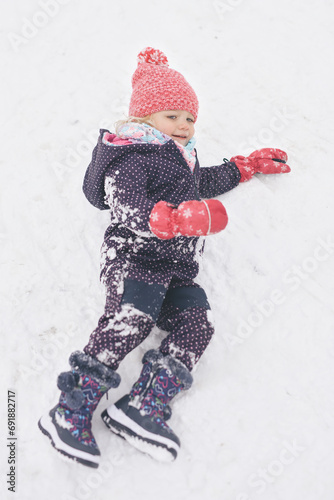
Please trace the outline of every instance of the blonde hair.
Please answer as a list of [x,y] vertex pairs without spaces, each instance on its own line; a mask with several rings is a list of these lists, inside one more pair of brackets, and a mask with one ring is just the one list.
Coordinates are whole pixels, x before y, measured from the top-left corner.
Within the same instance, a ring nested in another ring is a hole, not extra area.
[[152,121],[151,119],[151,115],[147,115],[143,117],[128,116],[127,118],[126,118],[122,120],[118,120],[115,124],[115,128],[116,134],[118,134],[120,129],[124,124],[133,122],[143,124],[141,123],[145,123],[149,125],[154,126]]

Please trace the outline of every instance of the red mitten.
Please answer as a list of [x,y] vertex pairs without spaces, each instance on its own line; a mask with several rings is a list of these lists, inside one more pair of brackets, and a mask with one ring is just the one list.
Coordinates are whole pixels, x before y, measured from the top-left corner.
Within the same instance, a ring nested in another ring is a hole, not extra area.
[[247,157],[239,156],[232,157],[230,161],[235,163],[241,174],[240,183],[248,180],[256,173],[271,174],[286,173],[291,171],[290,167],[286,164],[287,158],[287,154],[282,150],[270,148],[262,148],[264,149],[256,150]]
[[177,209],[176,218],[177,227],[180,234],[186,236],[204,236],[218,233],[226,227],[228,220],[227,214],[224,205],[218,200],[210,199],[200,201],[192,200],[181,203]]
[[176,208],[172,205],[164,201],[158,201],[153,208],[150,215],[149,223],[151,231],[160,239],[170,239],[174,237],[177,233],[177,229],[174,221],[175,217]]
[[228,219],[226,211],[221,202],[213,199],[214,200],[204,200],[200,201],[194,200],[183,202],[176,208],[166,202],[161,201],[156,204],[153,209],[150,216],[150,223],[151,231],[157,236],[162,239],[169,239],[179,234],[186,236],[204,236],[217,233],[224,229],[227,225]]

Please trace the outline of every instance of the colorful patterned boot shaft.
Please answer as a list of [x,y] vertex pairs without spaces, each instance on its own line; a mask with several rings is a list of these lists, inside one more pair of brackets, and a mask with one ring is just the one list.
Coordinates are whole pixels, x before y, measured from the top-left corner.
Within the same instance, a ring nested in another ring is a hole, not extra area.
[[88,355],[81,353],[73,353],[79,355],[69,360],[74,370],[61,373],[58,378],[58,388],[62,391],[60,396],[59,403],[54,410],[54,416],[56,421],[59,426],[69,431],[74,438],[79,442],[90,447],[97,448],[96,442],[91,430],[91,423],[93,414],[99,402],[105,393],[112,387],[117,387],[120,380],[119,375]]
[[192,377],[188,371],[181,363],[169,356],[164,356],[158,351],[151,350],[147,353],[143,360],[144,365],[138,380],[134,385],[131,391],[129,405],[138,409],[143,416],[150,417],[152,421],[158,424],[166,430],[170,430],[166,422],[171,415],[171,411],[168,404],[179,392],[190,387],[192,381]]
[[[97,447],[96,442],[91,430],[91,422],[93,413],[102,397],[107,392],[108,387],[95,381],[90,376],[79,375],[78,383],[76,387],[73,391],[76,397],[71,394],[71,392],[67,393],[63,391],[60,396],[59,404],[56,409],[55,416],[57,422],[71,432],[74,438],[88,446]],[[76,377],[76,379],[78,374],[74,371],[67,373]],[[77,408],[78,402],[82,402],[81,406]]]

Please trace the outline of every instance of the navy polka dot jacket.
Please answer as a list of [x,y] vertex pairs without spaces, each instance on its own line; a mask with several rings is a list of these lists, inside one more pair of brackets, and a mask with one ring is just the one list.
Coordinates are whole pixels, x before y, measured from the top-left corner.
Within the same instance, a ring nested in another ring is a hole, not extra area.
[[162,199],[177,206],[183,201],[213,198],[230,190],[239,184],[241,175],[234,162],[226,162],[221,165],[210,167],[200,167],[197,159],[193,174],[180,151],[172,139],[163,145],[144,143],[113,146],[105,137],[110,137],[110,132],[102,129],[84,178],[83,191],[90,203],[101,210],[111,209],[111,223],[105,234],[105,241],[123,238],[126,243],[140,239],[140,245],[135,248],[131,244],[129,250],[135,251],[136,256],[146,260],[179,259],[190,264],[194,261],[198,237],[187,237],[179,236],[169,240],[161,240],[154,236],[149,227],[149,216],[155,204]]

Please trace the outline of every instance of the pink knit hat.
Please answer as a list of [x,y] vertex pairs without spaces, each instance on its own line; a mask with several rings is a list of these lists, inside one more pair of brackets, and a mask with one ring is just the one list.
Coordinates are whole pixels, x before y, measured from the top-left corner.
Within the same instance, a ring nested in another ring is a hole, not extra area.
[[157,112],[167,110],[183,110],[187,111],[193,115],[196,121],[198,113],[198,99],[193,89],[181,74],[174,70],[169,68],[168,61],[164,53],[151,47],[147,47],[138,54],[138,66],[132,78],[132,86],[133,90],[130,103],[129,112],[130,116],[141,117]]

